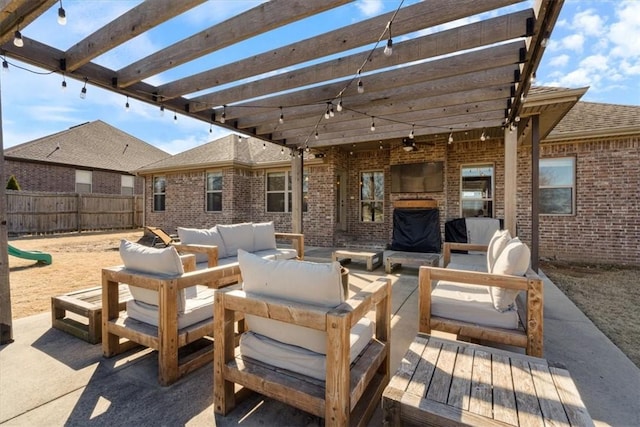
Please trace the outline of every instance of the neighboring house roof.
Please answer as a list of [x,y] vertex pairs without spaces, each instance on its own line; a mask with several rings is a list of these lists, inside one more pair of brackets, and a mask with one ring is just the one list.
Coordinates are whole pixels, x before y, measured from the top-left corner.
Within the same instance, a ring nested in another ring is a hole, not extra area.
[[554,128],[546,140],[552,140],[624,135],[633,134],[640,134],[640,106],[634,106],[586,102],[578,102]]
[[5,149],[4,154],[6,159],[22,160],[86,168],[108,170],[122,172],[132,172],[145,165],[169,157],[169,154],[102,121],[98,120],[70,128],[61,132]]
[[208,167],[218,167],[228,165],[238,165],[250,167],[259,166],[273,166],[290,164],[289,148],[282,150],[282,146],[266,142],[256,138],[240,136],[231,134],[224,137],[142,167],[135,172],[143,174]]

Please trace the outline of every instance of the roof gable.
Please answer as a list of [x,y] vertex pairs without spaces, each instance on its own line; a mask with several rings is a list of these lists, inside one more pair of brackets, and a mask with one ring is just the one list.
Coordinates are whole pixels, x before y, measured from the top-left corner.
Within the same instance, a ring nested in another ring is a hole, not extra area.
[[578,102],[555,127],[548,137],[550,139],[577,138],[607,136],[635,133],[640,133],[640,106],[634,106],[611,104],[588,102]]
[[98,120],[70,128],[60,132],[9,148],[4,150],[5,158],[19,159],[31,161],[60,164],[88,168],[110,170],[121,172],[131,172],[147,164],[166,158],[169,154],[102,121]]

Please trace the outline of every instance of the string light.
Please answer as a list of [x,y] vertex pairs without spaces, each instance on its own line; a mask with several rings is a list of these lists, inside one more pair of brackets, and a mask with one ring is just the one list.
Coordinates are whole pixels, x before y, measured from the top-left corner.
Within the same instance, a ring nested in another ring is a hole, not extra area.
[[340,101],[338,103],[337,107],[336,107],[338,112],[342,112],[343,110],[343,106],[342,99],[340,99]]
[[58,10],[58,16],[57,20],[58,24],[62,25],[62,26],[66,25],[67,22],[65,9],[62,6],[62,0],[60,0],[60,6]]
[[372,117],[371,128],[370,128],[373,133],[375,130],[375,126],[374,117]]
[[7,58],[3,58],[2,64],[3,70],[4,73],[9,72],[9,65],[6,59]]
[[383,145],[381,139],[379,142],[379,149],[382,150],[383,150]]
[[412,139],[414,139],[414,130],[415,124],[412,124],[412,128],[409,134],[409,138]]
[[66,83],[64,72],[62,75],[63,78],[61,84],[61,88],[64,92],[67,88],[67,81]]
[[174,109],[174,123],[177,123],[177,113]]
[[226,120],[226,105],[223,105],[223,111],[221,115],[220,122],[220,123],[224,124]]
[[18,28],[16,31],[15,30],[13,44],[17,47],[23,47],[24,45],[24,43],[21,32],[19,30],[19,25]]
[[328,120],[330,117],[329,107],[330,103],[327,103],[326,112],[325,110],[324,118]]
[[359,94],[363,94],[364,93],[364,89],[362,80],[359,77],[357,85],[357,91]]
[[284,122],[283,107],[280,107],[280,112],[279,123],[281,124],[285,123]]
[[389,37],[387,41],[387,43],[383,51],[385,56],[391,56],[392,54],[392,44],[393,44],[391,36],[391,21],[389,21],[387,25],[387,29],[389,33]]
[[454,141],[452,131],[449,135],[448,139],[448,143],[450,144]]
[[333,104],[331,102],[329,112],[330,117],[334,117],[335,116]]
[[263,142],[263,150],[266,150],[266,142]]
[[480,139],[480,140],[484,142],[485,140],[486,142],[485,130],[483,129]]
[[165,107],[164,105],[160,105],[160,113],[161,117],[164,116],[165,111]]
[[87,94],[87,89],[86,87],[88,79],[85,77],[84,81],[84,85],[81,90],[80,97],[81,99],[85,99]]
[[319,135],[317,130],[316,128],[315,135],[315,139],[317,140],[319,139]]
[[127,96],[126,99],[125,109],[128,113],[130,109],[129,99],[129,96]]

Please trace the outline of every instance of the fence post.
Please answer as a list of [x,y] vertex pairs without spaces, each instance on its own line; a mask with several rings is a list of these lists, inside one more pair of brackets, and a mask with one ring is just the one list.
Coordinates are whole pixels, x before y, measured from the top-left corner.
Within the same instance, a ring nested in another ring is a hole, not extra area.
[[82,232],[82,227],[81,220],[82,216],[81,207],[82,201],[82,197],[80,193],[77,193],[77,229],[78,233]]

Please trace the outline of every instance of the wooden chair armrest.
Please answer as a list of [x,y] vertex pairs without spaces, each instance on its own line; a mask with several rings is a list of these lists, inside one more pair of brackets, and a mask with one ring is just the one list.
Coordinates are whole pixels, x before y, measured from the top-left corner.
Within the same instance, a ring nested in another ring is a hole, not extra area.
[[301,260],[304,259],[304,235],[299,233],[290,233],[276,232],[275,235],[276,239],[282,239],[291,240],[293,246],[297,252],[297,258]]
[[480,251],[487,252],[488,248],[488,245],[473,244],[469,243],[455,242],[444,242],[443,247],[443,266],[446,267],[450,263],[451,257],[451,253],[453,250],[476,251]]
[[173,245],[179,253],[205,253],[208,257],[208,267],[213,267],[218,265],[218,260],[219,254],[218,247],[214,245],[193,244],[189,244],[175,243]]

